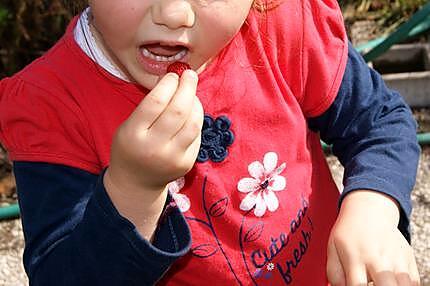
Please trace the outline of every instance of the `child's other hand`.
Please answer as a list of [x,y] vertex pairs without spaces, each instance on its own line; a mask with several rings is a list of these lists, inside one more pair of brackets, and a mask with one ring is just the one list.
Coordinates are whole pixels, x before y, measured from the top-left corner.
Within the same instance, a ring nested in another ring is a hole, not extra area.
[[337,220],[331,232],[328,245],[327,276],[332,286],[349,286],[366,285],[372,281],[377,286],[384,286],[399,285],[403,286],[414,285],[419,285],[419,276],[412,249],[398,229],[399,213],[398,207],[394,200],[383,194],[371,191],[359,190],[347,195],[344,200]]
[[166,184],[184,175],[192,168],[198,153],[200,145],[200,135],[204,117],[202,105],[196,95],[198,76],[193,70],[186,70],[180,78],[174,73],[167,73],[142,101],[131,115],[118,129],[113,140],[111,151],[111,162],[108,170],[110,178],[117,185],[127,189],[163,190]]

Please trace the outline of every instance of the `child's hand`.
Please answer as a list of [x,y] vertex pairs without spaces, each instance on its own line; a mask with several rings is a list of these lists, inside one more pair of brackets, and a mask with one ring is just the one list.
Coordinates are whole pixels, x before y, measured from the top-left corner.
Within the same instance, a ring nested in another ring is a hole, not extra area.
[[399,217],[399,210],[394,200],[385,195],[376,192],[360,190],[347,195],[344,200],[337,220],[333,228],[329,239],[328,248],[327,273],[329,281],[333,286],[343,285],[350,286],[365,285],[373,280],[375,286],[408,285],[419,285],[419,276],[412,249],[400,232],[397,228]]
[[131,115],[118,129],[113,141],[111,153],[110,176],[120,184],[125,178],[125,185],[133,184],[138,188],[150,190],[159,190],[165,187],[167,183],[184,175],[192,168],[198,153],[200,145],[200,137],[203,120],[203,108],[196,95],[196,90],[198,78],[196,72],[187,69],[179,80],[177,75],[173,73],[167,73],[137,107]]
[[167,194],[165,190],[168,183],[184,175],[192,168],[198,153],[200,145],[200,136],[204,117],[202,105],[196,95],[198,76],[193,70],[186,70],[179,79],[175,73],[167,73],[136,108],[126,121],[118,129],[112,141],[110,165],[105,173],[104,180],[106,190],[115,206],[121,214],[133,222],[144,237],[150,239],[156,226],[160,214],[164,205]]

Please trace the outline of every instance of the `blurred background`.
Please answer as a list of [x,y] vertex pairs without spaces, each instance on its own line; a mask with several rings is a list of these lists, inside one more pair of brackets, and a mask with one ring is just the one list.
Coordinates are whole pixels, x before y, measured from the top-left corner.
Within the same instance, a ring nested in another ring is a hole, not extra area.
[[[370,65],[381,73],[389,86],[400,91],[412,108],[419,125],[419,137],[422,148],[422,152],[416,185],[412,195],[414,207],[412,218],[412,246],[414,247],[422,279],[422,285],[430,285],[430,147],[429,143],[430,121],[430,50],[429,46],[430,8],[428,1],[420,0],[383,0],[361,0],[362,1],[338,1],[342,9],[349,37],[354,46],[363,54]],[[46,51],[63,33],[67,24],[73,15],[65,6],[62,0],[0,0],[0,79],[13,74]],[[4,151],[0,145],[0,285],[28,285],[22,265],[23,237],[18,214],[17,198],[11,166]],[[343,169],[335,158],[327,150],[327,158],[337,184],[341,187]]]

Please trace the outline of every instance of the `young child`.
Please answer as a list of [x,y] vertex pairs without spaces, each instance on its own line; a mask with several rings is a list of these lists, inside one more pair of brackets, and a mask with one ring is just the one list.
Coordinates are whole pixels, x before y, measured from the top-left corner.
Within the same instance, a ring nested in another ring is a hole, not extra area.
[[[286,0],[262,2],[247,0],[91,0],[88,7],[71,22],[63,38],[49,51],[13,77],[2,79],[0,89],[0,138],[13,160],[26,243],[24,263],[31,285],[213,285],[363,285],[371,281],[378,285],[418,285],[419,277],[409,240],[410,192],[414,184],[419,148],[416,141],[416,124],[401,97],[385,87],[380,76],[370,69],[348,43],[338,5],[334,0]],[[341,196],[332,179],[320,145],[320,138],[333,145],[333,150],[345,167],[344,188]],[[177,60],[192,66],[180,76],[165,72],[168,66]]]

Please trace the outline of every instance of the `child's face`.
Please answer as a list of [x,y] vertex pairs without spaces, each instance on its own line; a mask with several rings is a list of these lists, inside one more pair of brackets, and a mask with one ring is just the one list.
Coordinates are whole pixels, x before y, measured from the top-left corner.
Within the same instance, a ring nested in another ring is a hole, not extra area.
[[232,38],[239,30],[246,18],[254,0],[115,0],[90,0],[89,3],[92,9],[93,17],[92,27],[96,40],[107,55],[125,75],[133,79],[148,89],[152,89],[157,82],[160,75],[164,74],[168,65],[175,61],[187,62],[194,70],[199,71],[203,70],[205,66]]

